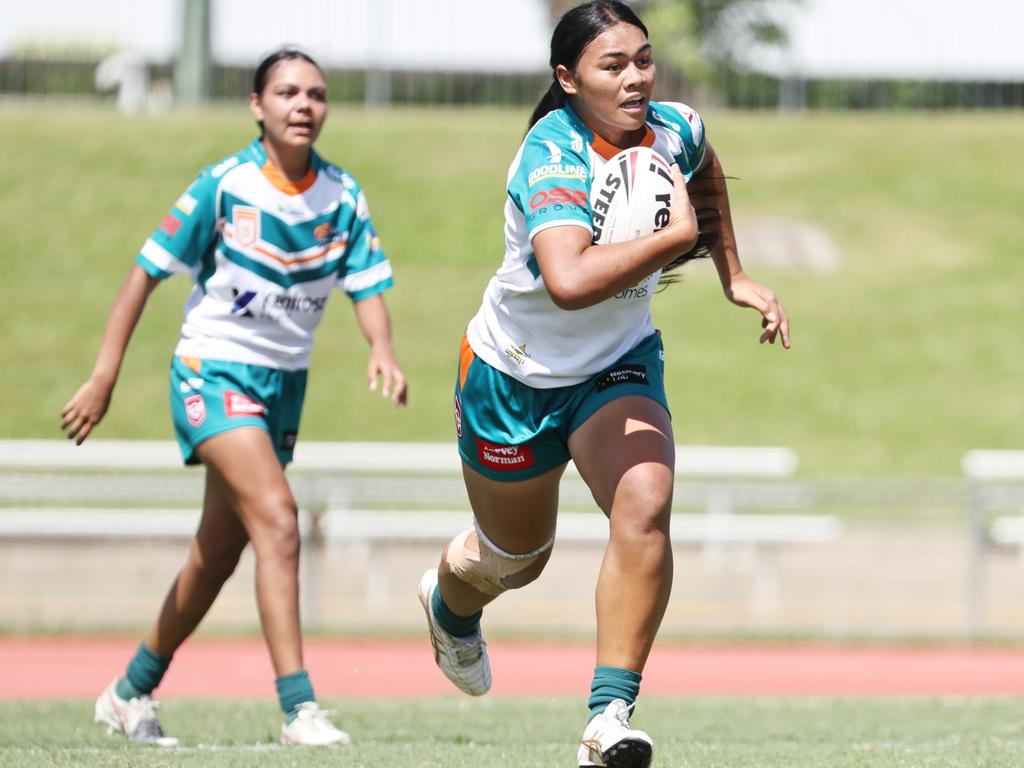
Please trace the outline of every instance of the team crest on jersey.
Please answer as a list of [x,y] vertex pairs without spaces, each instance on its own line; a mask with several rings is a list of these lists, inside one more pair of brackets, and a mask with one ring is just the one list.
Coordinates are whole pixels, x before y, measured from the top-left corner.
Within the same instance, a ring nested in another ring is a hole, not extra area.
[[317,226],[314,230],[314,238],[319,245],[327,245],[340,238],[340,232],[330,223],[325,222]]
[[259,238],[260,223],[259,212],[256,207],[235,205],[232,210],[232,220],[234,231],[234,239],[239,245],[246,247],[254,245]]
[[204,397],[200,394],[195,394],[184,399],[185,412],[190,425],[194,427],[199,427],[205,422],[206,416],[206,409]]

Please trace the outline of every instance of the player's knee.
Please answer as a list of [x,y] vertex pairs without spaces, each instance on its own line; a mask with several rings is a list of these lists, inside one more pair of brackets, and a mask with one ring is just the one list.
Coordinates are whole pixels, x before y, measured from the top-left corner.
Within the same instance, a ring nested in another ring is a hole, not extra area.
[[251,534],[257,558],[267,558],[277,561],[290,562],[298,560],[300,548],[300,536],[297,515],[294,506],[283,504],[274,508],[270,514],[261,516],[258,529]]
[[211,584],[224,584],[235,571],[240,559],[240,551],[225,551],[204,552],[201,557],[197,558],[194,566],[201,580]]
[[475,529],[468,529],[457,536],[449,545],[445,553],[445,561],[451,573],[480,592],[495,597],[510,589],[518,589],[533,581],[540,575],[550,556],[554,538],[549,539],[545,544],[531,552],[519,554],[507,552],[488,539],[480,530],[476,529],[479,552],[468,549],[466,542]]
[[661,465],[641,465],[633,468],[623,476],[616,490],[612,516],[612,525],[622,534],[634,537],[658,536],[667,533],[673,494],[673,477],[670,469]]

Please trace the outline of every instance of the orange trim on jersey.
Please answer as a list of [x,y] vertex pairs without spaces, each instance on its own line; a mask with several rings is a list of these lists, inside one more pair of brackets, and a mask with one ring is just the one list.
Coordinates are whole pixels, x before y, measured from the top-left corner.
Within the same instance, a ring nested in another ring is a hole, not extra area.
[[[594,139],[591,143],[592,148],[602,157],[606,160],[610,160],[615,155],[627,148],[615,146],[595,133]],[[645,124],[646,134],[638,146],[649,147],[653,146],[655,139],[655,135],[653,131],[649,126]]]
[[468,375],[469,368],[476,356],[468,341],[468,337],[464,335],[461,342],[460,352],[459,375],[459,382],[460,390],[464,387],[466,379]]
[[292,181],[285,177],[280,170],[268,157],[265,163],[260,169],[264,176],[278,189],[288,195],[295,195],[303,193],[313,185],[318,177],[311,167],[300,181]]
[[[238,244],[241,248],[247,248],[257,252],[285,266],[291,266],[317,260],[329,255],[333,251],[345,248],[349,239],[346,237],[341,240],[330,244],[321,250],[311,255],[303,257],[287,258],[282,257],[256,244],[245,246]],[[225,237],[233,243],[237,243],[234,232],[234,226],[225,223],[223,229]]]
[[183,356],[179,358],[183,364],[197,374],[201,373],[201,366],[202,360],[201,358],[188,356],[188,357]]

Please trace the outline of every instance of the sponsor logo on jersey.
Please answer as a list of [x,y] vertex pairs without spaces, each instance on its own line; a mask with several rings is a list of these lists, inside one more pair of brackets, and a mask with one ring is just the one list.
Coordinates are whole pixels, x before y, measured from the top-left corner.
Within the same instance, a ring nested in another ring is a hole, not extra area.
[[570,133],[571,143],[571,147],[575,152],[579,153],[583,151],[583,139],[576,131],[572,130]]
[[182,225],[182,221],[172,214],[168,213],[163,219],[159,227],[159,229],[169,237],[173,238],[177,233]]
[[624,364],[611,369],[599,377],[596,382],[596,387],[599,392],[615,385],[626,384],[636,384],[649,385],[646,365]]
[[540,207],[562,203],[580,207],[586,207],[588,203],[588,195],[586,191],[569,189],[564,187],[551,188],[553,189],[539,191],[530,198],[529,205],[531,210],[535,210]]
[[327,245],[341,238],[341,234],[338,229],[333,226],[333,224],[325,222],[317,226],[314,230],[313,234],[317,243],[321,245]]
[[276,294],[265,294],[262,302],[263,316],[266,317],[270,314],[282,310],[290,312],[314,313],[323,312],[329,295],[315,297],[298,294],[278,293]]
[[191,216],[199,202],[193,196],[186,192],[182,194],[180,198],[176,201],[175,207],[187,216]]
[[577,164],[549,163],[532,170],[528,176],[528,185],[532,187],[540,181],[549,178],[571,178],[586,181],[588,172],[584,165]]
[[282,434],[280,445],[280,450],[285,451],[293,451],[297,441],[297,431],[287,431]]
[[647,277],[642,281],[616,294],[614,298],[622,300],[639,299],[646,298],[650,292],[649,283],[651,278]]
[[190,425],[197,428],[203,424],[206,418],[206,411],[205,400],[201,394],[196,394],[185,398],[184,401],[185,412]]
[[232,209],[232,221],[234,232],[234,240],[243,247],[253,246],[259,238],[260,232],[260,214],[257,208],[249,206],[234,205]]
[[239,314],[244,317],[253,317],[252,312],[247,309],[247,307],[257,295],[257,291],[247,291],[241,292],[232,287],[232,292],[235,298],[234,302],[230,311],[231,315]]
[[225,390],[224,395],[224,404],[226,416],[231,418],[249,416],[257,416],[264,415],[267,409],[264,405],[253,400],[244,394],[231,390]]
[[511,471],[528,468],[534,465],[535,461],[532,451],[528,445],[506,445],[491,443],[477,438],[478,459],[482,465],[500,471]]
[[504,354],[521,366],[525,364],[526,359],[531,358],[530,354],[526,350],[526,343],[517,346],[511,345],[504,350]]
[[545,140],[544,143],[549,152],[549,157],[548,162],[551,164],[557,164],[561,163],[562,155],[562,151],[552,140]]
[[454,397],[454,417],[457,435],[460,439],[463,433],[462,430],[462,414],[460,397],[457,391]]

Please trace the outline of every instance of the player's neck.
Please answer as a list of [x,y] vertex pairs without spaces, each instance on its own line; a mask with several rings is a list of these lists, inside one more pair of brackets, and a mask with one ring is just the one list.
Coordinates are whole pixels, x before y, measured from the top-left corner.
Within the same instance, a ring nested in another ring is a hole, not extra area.
[[289,147],[278,147],[264,137],[261,143],[269,161],[278,171],[284,177],[290,181],[295,182],[301,181],[309,171],[311,152],[308,147],[293,148]]

